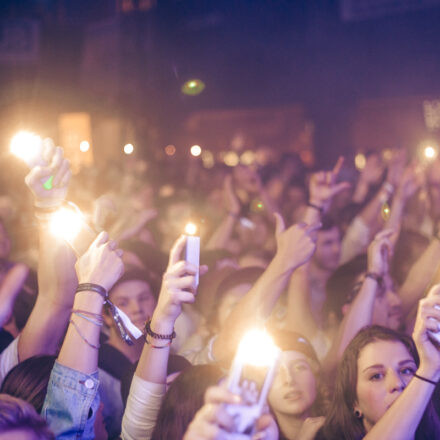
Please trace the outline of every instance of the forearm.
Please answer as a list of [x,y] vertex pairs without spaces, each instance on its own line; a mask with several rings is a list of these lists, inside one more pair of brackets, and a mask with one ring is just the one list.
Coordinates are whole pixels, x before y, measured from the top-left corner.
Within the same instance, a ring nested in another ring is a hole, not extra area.
[[236,221],[238,217],[238,213],[236,216],[234,213],[229,213],[214,232],[205,247],[206,250],[226,249],[229,240],[233,232]]
[[240,301],[234,308],[213,344],[213,355],[218,360],[228,360],[234,352],[241,336],[250,327],[263,325],[271,313],[279,297],[285,288],[294,269],[276,256],[275,257],[261,276],[252,288]]
[[318,326],[312,313],[309,296],[310,292],[308,277],[308,264],[307,264],[295,270],[290,279],[288,290],[286,323],[289,330],[301,333],[309,339],[313,339],[318,330]]
[[[67,367],[85,374],[91,374],[97,371],[98,351],[99,344],[100,326],[93,322],[77,315],[72,315],[71,322],[69,325],[58,359],[59,363]],[[98,315],[102,315],[103,299],[97,292],[81,292],[76,295],[74,303],[74,310],[84,311]]]
[[[383,416],[373,427],[364,438],[364,440],[413,440],[418,426],[425,410],[430,400],[435,387],[431,384],[415,378],[413,378],[407,387]],[[417,371],[422,377],[424,373]]]
[[384,183],[375,196],[359,214],[362,218],[364,222],[374,233],[381,227],[382,223],[381,211],[384,203],[388,200],[390,195]]
[[353,194],[352,199],[353,202],[358,204],[362,204],[368,194],[369,188],[369,184],[362,179],[362,177],[359,179]]
[[399,292],[402,302],[402,308],[404,315],[408,315],[423,295],[425,291],[432,282],[439,281],[434,279],[439,266],[440,256],[440,240],[434,237],[429,245],[420,257],[411,268]]
[[[169,341],[165,340],[155,339],[150,336],[147,336],[150,344],[145,343],[135,374],[143,380],[156,384],[166,384],[167,368],[170,350]],[[154,313],[150,325],[154,333],[170,335],[174,329],[174,322],[171,320],[162,319],[158,313]],[[154,348],[153,345],[163,347],[165,348]]]

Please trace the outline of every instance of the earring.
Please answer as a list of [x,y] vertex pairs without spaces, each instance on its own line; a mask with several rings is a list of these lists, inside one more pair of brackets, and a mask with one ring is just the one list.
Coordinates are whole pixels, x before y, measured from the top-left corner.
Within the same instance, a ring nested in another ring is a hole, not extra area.
[[355,410],[354,413],[355,417],[359,419],[363,418],[362,417],[362,413],[358,410]]

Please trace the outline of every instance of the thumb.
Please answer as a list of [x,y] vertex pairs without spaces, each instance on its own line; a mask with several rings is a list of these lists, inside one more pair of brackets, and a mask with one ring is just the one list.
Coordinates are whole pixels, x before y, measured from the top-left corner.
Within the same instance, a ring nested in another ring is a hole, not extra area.
[[280,213],[277,212],[275,213],[274,214],[276,226],[275,224],[275,235],[278,236],[285,230],[285,223],[283,218]]

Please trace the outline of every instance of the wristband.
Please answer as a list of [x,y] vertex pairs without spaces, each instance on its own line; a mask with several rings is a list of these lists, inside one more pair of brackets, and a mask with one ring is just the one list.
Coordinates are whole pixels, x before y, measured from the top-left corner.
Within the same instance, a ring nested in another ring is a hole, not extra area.
[[[169,340],[171,341],[172,339],[176,338],[176,332],[174,331],[170,334],[166,335],[160,334],[155,333],[151,328],[151,320],[150,320],[146,323],[145,328],[145,334],[150,336],[156,339],[163,340]],[[145,339],[146,341],[146,336]]]
[[169,340],[165,345],[161,346],[155,345],[149,342],[146,336],[148,335],[145,335],[145,342],[153,348],[156,349],[162,349],[167,348],[171,346],[172,340]]
[[430,379],[420,376],[415,373],[412,375],[420,380],[424,381],[431,384],[435,386],[437,386],[437,382],[434,381]]
[[87,291],[92,291],[97,293],[102,296],[102,297],[106,302],[108,296],[107,291],[105,288],[97,284],[91,283],[82,283],[77,286],[76,293]]
[[324,208],[320,206],[314,204],[310,202],[308,202],[307,205],[308,206],[317,210],[322,214],[324,213]]

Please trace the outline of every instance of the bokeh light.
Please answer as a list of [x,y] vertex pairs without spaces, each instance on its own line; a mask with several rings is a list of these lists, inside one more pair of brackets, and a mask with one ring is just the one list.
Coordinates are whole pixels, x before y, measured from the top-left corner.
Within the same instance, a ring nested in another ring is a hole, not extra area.
[[123,150],[126,155],[130,155],[134,152],[134,148],[133,144],[129,143],[124,146]]
[[278,356],[279,350],[268,333],[262,330],[255,329],[247,332],[243,337],[240,342],[237,353],[237,357],[241,363],[259,367],[270,366],[275,362]]
[[254,151],[250,150],[246,150],[240,157],[240,162],[244,165],[251,165],[255,162],[256,158]]
[[69,242],[73,241],[80,231],[82,226],[83,221],[79,213],[69,209],[65,208],[61,208],[52,215],[51,217],[49,226],[51,234],[57,237],[65,240]]
[[356,168],[359,170],[363,170],[365,168],[366,164],[366,158],[364,154],[360,153],[356,155],[354,160]]
[[175,155],[176,151],[176,147],[174,145],[170,144],[165,147],[165,153],[167,156],[171,156]]
[[80,146],[79,147],[81,152],[87,152],[90,148],[90,143],[88,141],[84,140],[85,141],[80,142]]
[[200,156],[202,152],[202,148],[198,145],[194,145],[190,148],[190,152],[192,156],[196,157]]
[[232,167],[234,167],[238,165],[240,160],[238,155],[236,152],[230,151],[224,155],[223,160],[226,165]]
[[207,150],[203,150],[201,158],[202,158],[203,166],[208,169],[213,168],[215,164],[215,160],[214,156],[212,152]]
[[436,158],[438,154],[438,152],[434,147],[430,145],[431,146],[426,146],[424,149],[424,156],[428,159],[432,160]]

